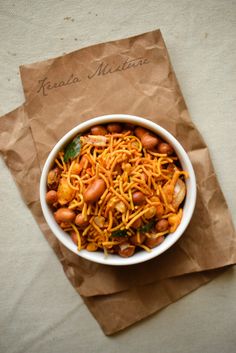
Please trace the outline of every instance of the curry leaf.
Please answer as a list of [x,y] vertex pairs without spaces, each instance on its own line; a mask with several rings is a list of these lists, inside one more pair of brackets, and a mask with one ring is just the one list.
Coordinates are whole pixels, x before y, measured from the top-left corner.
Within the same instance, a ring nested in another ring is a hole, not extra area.
[[64,153],[64,160],[66,163],[70,160],[68,159],[73,159],[79,155],[81,148],[80,134],[79,136],[78,134],[66,147]]
[[126,237],[128,235],[127,230],[123,229],[124,230],[120,230],[114,231],[112,232],[111,237]]
[[150,231],[153,227],[155,223],[155,220],[153,220],[148,223],[138,228],[138,231],[142,232],[146,232]]

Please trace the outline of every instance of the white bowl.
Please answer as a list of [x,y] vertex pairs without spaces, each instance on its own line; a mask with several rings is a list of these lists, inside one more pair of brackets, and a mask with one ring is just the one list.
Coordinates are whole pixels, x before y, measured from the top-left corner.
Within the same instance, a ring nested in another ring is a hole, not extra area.
[[[59,140],[50,153],[43,168],[40,183],[40,200],[43,213],[46,220],[51,230],[61,243],[76,254],[88,260],[98,263],[109,265],[128,265],[140,263],[151,259],[161,254],[171,247],[181,236],[184,232],[190,221],[194,210],[196,199],[196,181],[193,167],[187,154],[179,142],[165,129],[149,120],[137,116],[122,114],[112,114],[94,118],[80,124],[72,129]],[[149,253],[144,250],[139,251],[129,258],[123,258],[114,254],[110,254],[106,258],[102,252],[89,252],[85,250],[78,251],[76,246],[73,242],[68,234],[61,229],[55,220],[51,209],[47,204],[45,198],[47,190],[47,176],[59,151],[63,149],[73,137],[79,133],[83,133],[94,125],[106,124],[111,122],[130,123],[141,126],[150,130],[157,134],[164,140],[172,145],[180,161],[182,168],[189,173],[189,177],[186,181],[186,185],[187,191],[183,209],[183,216],[180,224],[174,233],[169,234],[161,244],[155,248]]]

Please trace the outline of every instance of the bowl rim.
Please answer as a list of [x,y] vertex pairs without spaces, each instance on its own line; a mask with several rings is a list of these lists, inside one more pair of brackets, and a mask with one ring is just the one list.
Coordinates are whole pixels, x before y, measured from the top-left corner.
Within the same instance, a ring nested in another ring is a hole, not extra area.
[[[182,236],[188,225],[192,217],[196,202],[196,195],[197,191],[196,184],[196,179],[193,167],[188,155],[180,143],[168,130],[148,119],[139,116],[126,114],[109,114],[95,117],[80,123],[70,130],[63,136],[59,140],[54,146],[48,155],[43,167],[40,180],[40,203],[43,214],[48,225],[52,232],[64,246],[79,256],[87,260],[106,265],[121,266],[131,265],[141,263],[152,259],[158,256],[167,250],[176,243],[178,239]],[[102,252],[89,252],[85,250],[78,251],[76,246],[72,241],[69,235],[60,228],[53,216],[53,212],[46,202],[45,195],[47,190],[46,183],[48,172],[58,152],[76,135],[81,132],[88,130],[91,126],[109,123],[110,122],[130,123],[147,128],[157,134],[171,144],[177,154],[183,169],[188,171],[189,177],[186,182],[187,193],[183,210],[183,216],[180,224],[175,232],[168,234],[164,242],[157,247],[153,248],[151,252],[141,251],[128,258],[123,258],[117,255],[110,254],[106,258]]]

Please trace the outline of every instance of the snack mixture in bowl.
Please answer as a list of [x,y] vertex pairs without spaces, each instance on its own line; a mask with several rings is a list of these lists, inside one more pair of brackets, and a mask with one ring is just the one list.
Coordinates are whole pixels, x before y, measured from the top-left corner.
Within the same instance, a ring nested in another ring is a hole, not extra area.
[[81,133],[74,135],[72,140],[56,154],[47,173],[47,188],[45,198],[54,215],[55,220],[61,229],[68,234],[76,245],[79,251],[96,252],[103,252],[108,257],[114,254],[124,258],[133,256],[141,251],[151,252],[155,248],[160,246],[168,236],[176,231],[181,222],[186,194],[186,182],[189,177],[188,171],[183,170],[178,156],[172,146],[160,136],[153,132],[134,123],[116,122],[113,118],[113,122],[94,125]]

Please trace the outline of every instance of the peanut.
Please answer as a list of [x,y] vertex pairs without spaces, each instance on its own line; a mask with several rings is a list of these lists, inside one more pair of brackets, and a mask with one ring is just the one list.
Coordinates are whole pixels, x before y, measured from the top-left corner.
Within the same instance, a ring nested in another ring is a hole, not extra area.
[[135,135],[140,139],[142,144],[144,148],[152,150],[150,149],[153,149],[157,145],[159,141],[157,137],[148,130],[145,129],[141,127],[137,127],[135,130]]
[[101,135],[103,136],[107,134],[107,131],[105,127],[101,125],[96,125],[98,126],[93,126],[91,129],[91,134],[94,135]]
[[60,178],[60,172],[59,168],[55,167],[57,168],[55,168],[49,171],[47,178],[47,184],[50,189],[56,190],[58,186]]
[[50,205],[52,205],[57,202],[58,198],[57,196],[57,192],[55,190],[51,190],[47,192],[46,195],[46,202]]
[[107,130],[111,133],[121,133],[122,129],[122,128],[121,124],[117,123],[111,123],[107,125]]
[[106,188],[106,185],[103,179],[97,179],[91,183],[83,194],[85,202],[89,203],[93,203],[97,201],[102,195],[104,192]]
[[153,248],[161,244],[164,240],[165,239],[164,236],[162,236],[156,237],[154,236],[150,238],[147,237],[145,241],[145,245],[150,248]]
[[75,219],[76,215],[74,211],[67,208],[59,208],[54,214],[55,219],[58,223],[63,222],[71,222]]
[[145,201],[145,196],[142,192],[138,191],[136,192],[134,192],[132,196],[134,204],[136,205],[140,205],[144,203]]
[[173,149],[170,145],[170,144],[163,142],[162,142],[158,144],[157,149],[158,153],[163,154],[171,155],[172,154],[174,150]]
[[166,231],[169,227],[169,225],[168,220],[164,219],[159,220],[156,224],[155,227],[155,228],[157,232],[162,232]]
[[77,215],[75,219],[75,224],[80,227],[82,228],[86,227],[89,223],[89,218],[88,216],[87,220],[85,220],[81,213]]
[[121,257],[125,257],[125,258],[129,257],[133,255],[135,250],[135,246],[133,245],[126,244],[122,244],[121,246],[120,244],[120,248],[118,252],[118,253]]
[[132,224],[132,228],[135,228],[136,229],[142,226],[142,222],[141,218],[139,218],[133,223]]

